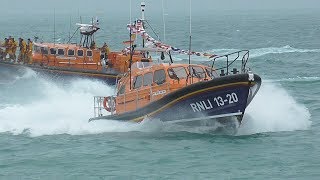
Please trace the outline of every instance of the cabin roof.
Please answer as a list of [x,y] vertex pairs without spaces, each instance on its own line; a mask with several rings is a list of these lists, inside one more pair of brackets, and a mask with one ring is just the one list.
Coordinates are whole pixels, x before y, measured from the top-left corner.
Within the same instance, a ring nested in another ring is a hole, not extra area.
[[62,48],[66,49],[64,48],[71,49],[89,49],[89,48],[78,46],[80,45],[74,44],[60,44],[54,43],[56,44],[52,43],[35,43],[33,44],[40,47],[57,48]]

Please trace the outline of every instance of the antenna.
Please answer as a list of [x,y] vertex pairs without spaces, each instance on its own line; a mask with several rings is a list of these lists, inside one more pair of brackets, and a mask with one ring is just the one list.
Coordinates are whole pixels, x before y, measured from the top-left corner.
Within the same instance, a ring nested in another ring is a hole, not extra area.
[[130,77],[129,75],[130,80],[129,78],[130,84],[130,91],[132,88],[131,78],[132,74],[132,68],[131,67],[132,65],[133,51],[132,36],[132,27],[130,27],[130,56],[129,67],[130,75],[129,73]]
[[145,19],[145,6],[146,6],[144,1],[142,2],[141,3],[141,9],[142,15],[141,20],[144,21]]
[[165,29],[166,31],[165,18],[164,5],[164,0],[162,0],[162,7],[163,21],[163,26],[164,30],[163,28],[164,32],[163,31],[164,34],[164,42],[166,42],[166,36]]
[[[189,59],[188,65],[189,63],[189,74],[191,74],[191,65],[190,67],[191,61],[191,44],[192,40],[191,42],[192,38],[192,21],[191,14],[192,16],[191,12],[192,8],[191,10],[191,0],[189,2],[190,9],[189,10],[190,15],[189,13],[190,18],[189,21],[190,25],[189,29],[190,27],[189,32],[189,51],[188,53],[189,57],[188,61]],[[193,81],[193,76],[191,76],[191,81]]]
[[70,42],[71,34],[71,16],[70,14],[69,25],[69,40]]
[[[144,28],[145,16],[145,9],[146,5],[144,1],[142,1],[141,4],[141,11],[142,15],[141,13],[141,19],[143,28]],[[145,45],[145,40],[143,36],[142,41],[142,46],[144,49]],[[145,57],[145,52],[143,52],[143,56]]]
[[55,33],[55,7],[54,9],[54,40],[53,38],[54,42],[54,46],[55,44],[55,40],[56,42],[55,38],[56,40]]
[[130,0],[130,4],[129,2],[130,8],[129,6],[130,12],[130,17],[129,22],[131,25],[132,19],[132,0]]

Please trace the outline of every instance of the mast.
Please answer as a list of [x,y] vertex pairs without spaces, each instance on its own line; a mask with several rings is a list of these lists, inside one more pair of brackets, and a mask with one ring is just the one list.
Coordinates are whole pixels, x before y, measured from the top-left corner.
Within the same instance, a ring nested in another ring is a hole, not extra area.
[[132,64],[133,52],[132,37],[132,26],[131,28],[132,22],[132,0],[130,0],[130,4],[128,5],[130,5],[129,10],[130,8],[130,20],[129,18],[130,23],[129,21],[130,27],[129,37],[130,45],[130,53],[129,68],[129,78],[130,86],[129,88],[131,91],[132,87],[132,81],[131,83],[132,79],[131,81],[132,73],[132,67],[131,69]]
[[130,14],[129,17],[130,17],[129,21],[130,25],[132,21],[132,0],[130,0],[129,7],[130,5],[129,10]]
[[130,79],[129,78],[130,84],[130,91],[132,89],[132,85],[131,78],[132,74],[131,76],[132,72],[132,68],[131,67],[132,65],[133,51],[132,36],[132,29],[130,26],[130,34],[129,32],[130,40],[130,59],[129,63],[130,61],[129,65]]
[[163,31],[164,35],[163,34],[164,38],[165,39],[163,39],[165,43],[166,41],[166,34],[165,30],[166,30],[165,18],[164,5],[164,0],[162,0],[162,10],[163,18],[162,16],[163,20],[163,29],[164,33]]
[[55,38],[56,40],[55,33],[55,7],[54,9],[54,39],[53,37],[54,43],[54,47],[55,45]]
[[70,33],[71,29],[71,16],[70,14],[69,25],[69,42],[71,37],[71,31]]
[[[146,6],[144,1],[142,1],[141,4],[141,14],[142,12],[141,19],[143,27],[144,28],[145,14],[145,8]],[[142,46],[144,49],[145,45],[145,41],[143,37],[142,39]]]
[[145,6],[146,6],[144,1],[142,2],[141,3],[141,9],[142,15],[141,20],[144,21],[145,19]]
[[191,42],[192,38],[192,25],[191,10],[192,10],[191,7],[191,0],[189,2],[190,9],[189,10],[190,15],[189,13],[189,17],[190,17],[189,21],[190,25],[189,23],[189,51],[188,55],[189,59],[188,58],[189,70],[189,75],[191,75],[191,83],[193,83],[193,76],[191,74],[191,65],[190,67],[191,61],[191,44],[192,40]]

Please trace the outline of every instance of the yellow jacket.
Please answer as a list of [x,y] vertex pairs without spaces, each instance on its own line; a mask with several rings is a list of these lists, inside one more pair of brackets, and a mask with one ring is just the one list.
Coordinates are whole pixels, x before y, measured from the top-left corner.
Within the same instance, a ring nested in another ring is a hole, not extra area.
[[27,53],[30,53],[31,55],[33,48],[33,43],[31,42],[29,42],[27,48]]
[[108,46],[105,48],[105,53],[108,55],[110,52],[110,50]]
[[9,54],[13,53],[12,52],[12,45],[13,43],[11,39],[10,38],[6,44],[6,52]]
[[27,47],[27,45],[25,41],[22,41],[20,47],[20,52],[22,53],[26,53]]
[[12,43],[12,51],[15,53],[17,49],[18,45],[19,44],[15,41],[13,42]]

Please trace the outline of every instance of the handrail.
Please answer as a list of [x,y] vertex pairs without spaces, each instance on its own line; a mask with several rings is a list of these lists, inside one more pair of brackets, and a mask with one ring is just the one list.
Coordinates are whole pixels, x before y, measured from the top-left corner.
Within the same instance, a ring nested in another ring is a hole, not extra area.
[[[246,65],[249,59],[249,50],[242,50],[238,51],[224,55],[218,56],[214,56],[212,62],[211,68],[215,68],[214,67],[216,60],[220,59],[225,58],[227,59],[227,63],[226,66],[220,67],[221,68],[217,68],[214,70],[219,70],[226,69],[226,75],[230,74],[229,73],[229,68],[235,61],[239,60],[239,57],[242,56],[241,61],[241,72],[244,73],[246,72]],[[234,55],[235,54],[237,55],[230,63],[229,58],[230,56]]]

